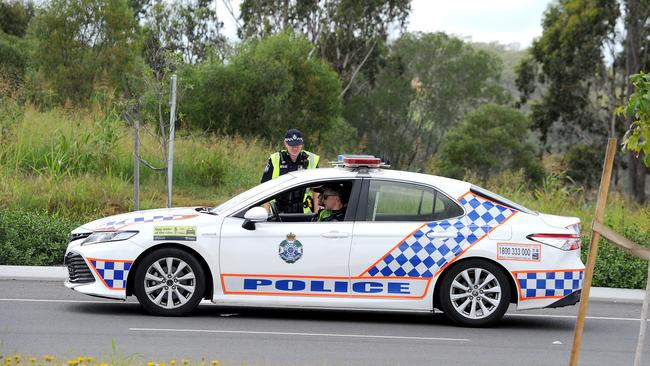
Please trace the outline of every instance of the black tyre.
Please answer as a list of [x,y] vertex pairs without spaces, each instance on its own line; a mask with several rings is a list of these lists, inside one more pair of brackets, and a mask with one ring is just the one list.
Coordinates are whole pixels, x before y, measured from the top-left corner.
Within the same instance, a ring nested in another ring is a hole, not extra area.
[[449,319],[456,323],[464,326],[479,327],[492,325],[500,320],[506,312],[510,302],[510,285],[506,276],[501,269],[493,263],[478,259],[471,259],[462,262],[450,269],[444,276],[439,291],[439,300],[442,310]]
[[187,252],[176,248],[164,248],[150,253],[145,257],[136,270],[134,288],[135,294],[143,308],[150,314],[166,316],[180,316],[188,314],[196,308],[203,297],[205,289],[205,275],[202,267],[196,258]]

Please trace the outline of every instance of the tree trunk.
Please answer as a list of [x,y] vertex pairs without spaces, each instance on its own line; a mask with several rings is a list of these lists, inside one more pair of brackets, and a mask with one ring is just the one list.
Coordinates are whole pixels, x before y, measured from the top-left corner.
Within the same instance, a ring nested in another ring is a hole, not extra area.
[[[642,46],[642,35],[645,18],[645,14],[640,14],[640,0],[627,0],[626,5],[626,14],[625,18],[626,34],[625,44],[626,66],[627,100],[634,92],[634,87],[628,78],[632,75],[638,73],[641,69],[643,61],[640,56]],[[642,164],[642,160],[629,153],[629,171],[630,184],[633,197],[639,204],[644,204],[646,200],[645,189],[645,169]],[[631,124],[631,118],[627,121]]]
[[631,185],[632,194],[636,201],[640,204],[646,204],[647,196],[645,191],[646,181],[646,168],[643,164],[642,154],[637,158],[633,152],[629,152],[628,156],[630,160],[629,165],[630,187]]

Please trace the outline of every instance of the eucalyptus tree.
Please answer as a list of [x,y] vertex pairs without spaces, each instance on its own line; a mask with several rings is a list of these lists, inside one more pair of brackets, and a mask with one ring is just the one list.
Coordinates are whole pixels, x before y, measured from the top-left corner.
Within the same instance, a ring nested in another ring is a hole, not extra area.
[[78,103],[86,103],[97,85],[105,84],[119,90],[124,88],[124,76],[138,71],[138,62],[140,38],[137,24],[133,17],[132,12],[125,0],[53,0],[38,8],[30,25],[29,36],[34,42],[32,58],[45,85],[49,85],[57,94],[60,101],[69,99]]
[[316,47],[308,56],[313,57],[317,56],[328,61],[338,73],[343,85],[342,95],[348,96],[355,93],[365,85],[356,81],[361,72],[367,76],[364,80],[373,81],[380,67],[383,53],[386,49],[385,44],[391,31],[404,30],[410,9],[410,0],[370,0],[366,1],[348,0],[245,0],[240,4],[242,25],[238,33],[241,39],[260,38],[290,29],[305,36]]
[[[620,135],[632,122],[616,116],[614,112],[617,106],[622,104],[625,97],[630,97],[633,91],[629,76],[649,67],[648,39],[650,35],[650,0],[561,0],[551,4],[544,15],[542,36],[533,42],[529,58],[525,59],[519,66],[517,83],[521,94],[521,103],[530,105],[533,128],[539,132],[542,143],[547,151],[563,152],[576,144],[581,144],[597,149],[608,135]],[[632,196],[640,203],[646,202],[645,185],[647,170],[634,154],[627,154],[627,165]],[[541,87],[541,98],[527,99]]]
[[509,101],[508,94],[499,84],[502,65],[501,59],[493,53],[476,48],[460,39],[443,33],[416,33],[403,35],[392,45],[385,65],[378,74],[375,87],[362,94],[352,97],[346,108],[346,117],[361,134],[360,139],[367,143],[367,149],[373,153],[386,155],[396,167],[422,171],[425,161],[436,152],[447,131],[463,119],[464,114],[482,103],[491,101],[503,103]]

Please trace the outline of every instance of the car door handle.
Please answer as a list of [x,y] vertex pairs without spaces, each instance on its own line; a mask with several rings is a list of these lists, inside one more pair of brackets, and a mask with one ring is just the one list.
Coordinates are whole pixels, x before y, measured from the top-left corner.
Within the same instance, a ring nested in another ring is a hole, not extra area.
[[327,238],[345,238],[349,237],[350,234],[345,232],[331,231],[329,232],[321,233],[321,236]]
[[446,232],[430,232],[425,235],[429,238],[454,238],[456,237],[456,233]]

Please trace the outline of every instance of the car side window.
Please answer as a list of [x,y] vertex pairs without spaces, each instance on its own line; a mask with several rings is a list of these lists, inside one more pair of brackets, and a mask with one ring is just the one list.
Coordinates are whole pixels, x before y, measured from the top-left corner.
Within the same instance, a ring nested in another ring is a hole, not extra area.
[[462,215],[463,212],[459,205],[433,188],[414,184],[378,180],[369,182],[368,203],[366,214],[366,221],[435,221]]

